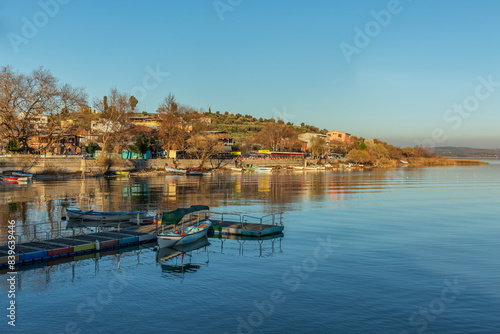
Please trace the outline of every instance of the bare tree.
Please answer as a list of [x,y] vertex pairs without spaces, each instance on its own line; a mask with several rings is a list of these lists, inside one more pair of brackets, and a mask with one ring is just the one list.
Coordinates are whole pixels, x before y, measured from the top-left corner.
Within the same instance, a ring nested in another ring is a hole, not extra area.
[[173,95],[170,93],[157,110],[158,116],[159,114],[160,127],[158,131],[158,137],[162,147],[165,151],[176,150],[184,150],[186,146],[186,141],[189,135],[189,128],[187,123],[184,119],[185,110],[179,107]]
[[131,112],[133,107],[131,104],[131,100],[128,94],[118,92],[117,88],[111,88],[109,96],[105,96],[105,99],[98,99],[94,100],[94,108],[100,112],[100,121],[103,129],[102,138],[103,147],[102,148],[102,155],[104,156],[108,153],[114,152],[119,153],[121,149],[127,146],[127,140],[126,135],[123,130],[128,129],[128,117],[127,113]]
[[285,124],[281,119],[276,122],[271,122],[266,125],[256,136],[257,141],[267,147],[274,151],[282,150],[287,146],[287,142],[297,138],[297,134],[295,130],[291,127]]
[[223,143],[219,140],[217,136],[213,134],[195,134],[187,140],[188,147],[187,152],[195,155],[197,159],[200,159],[200,167],[202,167],[206,161],[212,156],[224,151]]
[[310,141],[310,148],[309,146],[310,151],[313,156],[321,156],[325,154],[327,150],[326,147],[326,140],[323,138],[317,136],[313,136]]
[[10,66],[0,67],[0,127],[4,135],[9,138],[16,139],[21,145],[22,150],[27,150],[30,138],[42,134],[52,139],[62,134],[58,117],[62,113],[68,113],[85,104],[87,96],[82,88],[73,88],[68,85],[59,85],[58,80],[47,70],[40,68],[27,75],[15,72]]

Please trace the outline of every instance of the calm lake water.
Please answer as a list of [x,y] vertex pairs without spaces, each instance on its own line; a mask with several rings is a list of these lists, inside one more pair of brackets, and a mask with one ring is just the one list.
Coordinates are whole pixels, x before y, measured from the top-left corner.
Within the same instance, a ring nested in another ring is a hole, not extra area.
[[[7,274],[0,274],[1,333],[349,333],[499,333],[500,329],[500,166],[497,160],[486,166],[380,170],[336,173],[305,173],[258,175],[223,174],[200,178],[161,176],[100,181],[95,179],[39,182],[22,186],[0,185],[0,226],[6,226],[8,218],[17,220],[18,232],[29,232],[22,222],[58,222],[68,207],[127,211],[144,205],[151,210],[165,210],[195,204],[207,204],[217,212],[237,212],[254,215],[284,211],[284,236],[273,240],[253,241],[224,240],[209,238],[210,245],[162,263],[157,262],[153,245],[122,250],[113,254],[53,265],[38,263],[19,272],[16,289],[16,328],[7,325]],[[59,224],[45,224],[45,232],[50,234]]]

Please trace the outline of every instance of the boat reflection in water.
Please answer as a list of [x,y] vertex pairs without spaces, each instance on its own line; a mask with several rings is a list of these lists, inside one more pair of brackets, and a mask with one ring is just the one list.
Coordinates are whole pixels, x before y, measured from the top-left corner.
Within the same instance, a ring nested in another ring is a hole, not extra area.
[[[161,264],[162,273],[171,276],[177,277],[189,272],[195,272],[201,268],[201,264],[208,264],[209,260],[209,254],[206,247],[211,245],[206,237],[191,243],[178,246],[159,248],[156,257],[157,262]],[[196,258],[193,260],[193,252],[202,249],[208,255],[206,260],[200,260],[199,256],[200,252],[196,252]]]
[[[258,244],[259,253],[258,257],[267,257],[274,256],[276,252],[282,253],[281,242],[284,237],[283,233],[276,234],[265,236],[258,238],[246,236],[228,235],[212,234],[208,237],[213,240],[220,240],[221,245],[220,250],[220,254],[227,254],[224,250],[224,245],[227,240],[235,240],[239,244],[238,255],[241,256],[245,256],[245,252],[245,250],[251,252],[250,255],[251,256],[253,250],[255,250],[255,245]],[[268,247],[264,247],[266,242],[266,244],[271,243],[271,248],[269,252]],[[235,248],[231,247],[226,247],[226,251],[229,250],[230,253]],[[248,254],[246,256],[250,256]]]

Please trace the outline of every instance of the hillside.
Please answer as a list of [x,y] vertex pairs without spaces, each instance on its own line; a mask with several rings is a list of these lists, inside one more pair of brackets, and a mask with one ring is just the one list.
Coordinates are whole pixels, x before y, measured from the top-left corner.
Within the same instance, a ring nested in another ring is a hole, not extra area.
[[500,157],[500,149],[485,149],[465,147],[457,147],[448,146],[444,147],[436,147],[429,150],[439,156],[447,157],[451,156],[458,157]]

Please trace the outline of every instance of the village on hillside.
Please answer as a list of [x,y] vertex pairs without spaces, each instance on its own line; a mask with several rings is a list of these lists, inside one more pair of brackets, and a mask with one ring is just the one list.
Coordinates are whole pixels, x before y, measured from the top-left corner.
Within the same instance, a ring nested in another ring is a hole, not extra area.
[[169,94],[154,112],[137,111],[138,101],[135,97],[112,88],[107,94],[88,102],[88,96],[83,88],[73,87],[68,84],[60,84],[50,71],[40,68],[29,74],[18,73],[10,65],[0,68],[0,152],[4,155],[80,155],[92,158],[101,157],[131,159],[169,158],[174,159],[199,159],[203,161],[214,157],[232,159],[239,157],[252,157],[282,159],[304,159],[309,157],[316,159],[340,159],[357,164],[385,167],[393,167],[398,164],[417,159],[435,158],[423,147],[399,148],[376,139],[368,140],[343,131],[322,129],[303,123],[297,125],[278,119],[258,119],[250,115],[235,114],[225,111],[200,110],[178,103],[174,95]]

